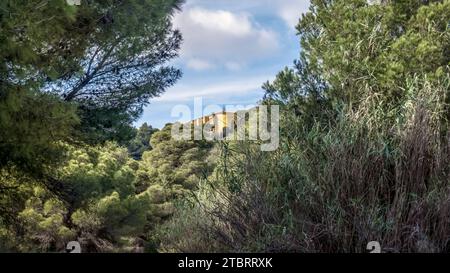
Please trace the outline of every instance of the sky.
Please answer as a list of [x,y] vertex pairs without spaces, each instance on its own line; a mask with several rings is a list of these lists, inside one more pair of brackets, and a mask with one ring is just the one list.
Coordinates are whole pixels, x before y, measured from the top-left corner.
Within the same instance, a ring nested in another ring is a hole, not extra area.
[[[183,70],[183,77],[176,84],[159,97],[152,99],[141,117],[134,125],[139,126],[145,122],[157,128],[162,128],[166,123],[178,121],[178,116],[172,116],[172,109],[179,105],[186,105],[192,109],[192,119],[197,118],[199,114],[194,115],[194,97],[202,98],[204,107],[210,104],[223,106],[228,105],[254,105],[265,95],[261,87],[264,82],[273,80],[278,72],[287,66],[292,66],[293,61],[298,57],[300,48],[295,26],[302,13],[308,10],[309,0],[187,0],[183,7],[181,12],[177,12],[173,19],[173,26],[181,31],[183,38],[179,57],[170,64]],[[206,108],[203,115],[210,114]]]

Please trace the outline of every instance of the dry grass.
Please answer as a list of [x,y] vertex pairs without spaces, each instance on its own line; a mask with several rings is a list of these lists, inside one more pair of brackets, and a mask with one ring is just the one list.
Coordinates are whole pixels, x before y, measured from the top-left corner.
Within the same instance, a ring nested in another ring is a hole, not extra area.
[[[197,234],[194,245],[205,244],[214,247],[208,248],[192,248],[191,242],[179,250],[186,252],[222,251],[243,252],[365,252],[368,241],[379,241],[384,251],[393,252],[450,252],[450,132],[447,117],[449,108],[445,103],[449,86],[435,88],[429,85],[420,85],[415,82],[410,87],[403,103],[394,107],[377,95],[365,98],[358,109],[343,110],[332,127],[318,123],[307,131],[290,124],[283,129],[289,131],[279,150],[270,154],[262,152],[248,143],[225,145],[226,153],[214,176],[208,196],[200,200],[196,207],[206,221],[200,226],[187,226],[186,234]],[[170,243],[176,245],[177,239]]]

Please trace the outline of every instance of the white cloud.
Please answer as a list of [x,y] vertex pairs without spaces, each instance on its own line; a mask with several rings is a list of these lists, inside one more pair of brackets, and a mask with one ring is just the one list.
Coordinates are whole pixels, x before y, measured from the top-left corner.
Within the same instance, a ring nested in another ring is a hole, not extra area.
[[[188,105],[193,102],[194,97],[202,97],[210,104],[252,104],[262,97],[263,93],[261,86],[266,80],[272,80],[278,71],[298,56],[298,44],[293,30],[302,12],[306,11],[309,4],[309,0],[187,0],[183,7],[182,12],[177,14],[174,19],[174,26],[181,30],[184,38],[180,57],[175,64],[181,65],[186,72],[182,80],[168,90],[160,97],[152,99],[152,104],[146,108],[144,115],[140,122],[146,121],[160,128],[167,122],[175,121],[170,115],[172,107],[179,104],[184,104]],[[189,73],[189,70],[204,71],[201,73]]]
[[215,68],[215,65],[205,60],[197,59],[191,59],[187,61],[187,67],[195,70],[200,71],[209,70]]
[[243,70],[241,69],[245,66],[244,65],[238,62],[226,62],[225,65],[226,68],[231,71],[238,71]]
[[252,24],[249,19],[249,16],[245,14],[234,14],[230,12],[222,10],[207,10],[199,8],[195,8],[188,11],[188,16],[192,23],[204,29],[213,31],[217,31],[227,33],[238,36],[245,36],[250,34],[252,30]]
[[310,4],[310,0],[281,0],[283,1],[279,1],[278,14],[285,22],[289,27],[293,29],[297,24],[300,18],[302,13],[304,13],[309,10],[308,9]]
[[233,81],[228,81],[206,85],[200,84],[178,85],[169,90],[160,97],[154,99],[151,101],[158,102],[187,101],[191,100],[195,97],[212,98],[216,99],[232,97],[236,95],[242,95],[251,92],[259,92],[263,83],[274,78],[273,76],[256,76],[246,79],[240,79]]
[[[181,57],[189,67],[192,67],[193,60],[204,60],[202,61],[229,69],[235,69],[240,65],[264,58],[275,52],[279,47],[277,34],[273,31],[262,27],[254,22],[249,14],[244,12],[234,12],[223,10],[218,10],[206,9],[198,7],[185,7],[184,11],[175,15],[174,26],[181,30],[184,39],[181,51]],[[197,62],[194,66],[199,66]]]
[[188,7],[201,6],[211,8],[223,8],[233,12],[250,11],[253,13],[257,13],[267,15],[276,15],[286,23],[289,28],[294,28],[302,14],[307,11],[310,4],[310,0],[243,0],[245,1],[239,0],[188,0],[186,6]]

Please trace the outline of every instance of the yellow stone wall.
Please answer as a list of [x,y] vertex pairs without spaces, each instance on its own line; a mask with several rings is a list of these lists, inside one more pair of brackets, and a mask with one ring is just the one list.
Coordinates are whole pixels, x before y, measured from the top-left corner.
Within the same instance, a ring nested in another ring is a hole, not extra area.
[[199,118],[192,121],[190,122],[193,123],[195,127],[196,126],[204,126],[205,124],[209,124],[213,125],[214,124],[213,132],[217,134],[221,132],[223,132],[224,128],[229,127],[227,128],[233,127],[234,129],[235,120],[234,122],[235,117],[235,113],[231,112],[218,112],[220,113],[216,113]]

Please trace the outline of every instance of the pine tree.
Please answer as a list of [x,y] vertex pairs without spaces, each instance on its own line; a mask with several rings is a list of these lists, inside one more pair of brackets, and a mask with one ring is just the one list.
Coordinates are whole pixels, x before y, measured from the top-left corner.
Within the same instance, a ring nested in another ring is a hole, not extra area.
[[153,126],[146,124],[148,123],[143,123],[139,129],[138,129],[135,137],[128,145],[128,149],[130,154],[134,159],[139,160],[142,158],[142,154],[146,151],[148,151],[152,149],[150,145],[150,139],[153,134],[159,130],[151,127]]
[[171,134],[172,124],[167,124],[162,130],[157,132],[152,135],[150,142],[152,150],[144,152],[140,166],[138,177],[138,181],[139,185],[148,185],[157,184],[165,187],[174,189],[174,194],[177,195],[183,194],[185,190],[191,190],[195,189],[199,180],[203,177],[207,176],[208,171],[206,159],[210,150],[212,147],[212,143],[204,141],[177,141],[172,139]]
[[69,34],[69,29],[74,20],[76,9],[67,5],[65,1],[57,0],[45,1],[38,4],[26,0],[14,1],[9,0],[0,2],[0,168],[11,164],[35,172],[42,170],[42,164],[58,161],[59,148],[58,141],[70,139],[71,129],[78,122],[73,105],[62,102],[61,99],[51,94],[43,94],[38,91],[42,83],[38,74],[43,73],[51,74],[53,69],[65,66],[80,55],[69,46],[62,48],[60,42],[68,37],[76,37],[75,33]]
[[301,40],[302,54],[307,57],[309,69],[314,73],[320,75],[330,88],[326,96],[335,103],[343,103],[358,105],[360,98],[364,98],[363,90],[371,89],[371,93],[381,93],[391,96],[393,100],[401,100],[405,94],[406,79],[411,78],[415,75],[426,75],[430,80],[439,81],[448,76],[450,35],[448,29],[448,16],[450,9],[450,1],[416,1],[412,0],[400,1],[385,1],[370,4],[365,0],[338,1],[314,0],[311,3],[310,12],[305,14],[297,27]]
[[[95,29],[86,38],[86,49],[73,67],[60,71],[55,81],[49,81],[43,90],[56,93],[67,102],[75,102],[79,104],[82,125],[89,141],[94,142],[102,142],[106,140],[128,140],[132,139],[132,134],[124,135],[124,129],[141,114],[143,107],[148,104],[150,99],[161,94],[181,77],[181,72],[177,69],[166,64],[177,55],[181,40],[181,34],[172,28],[171,19],[173,13],[180,8],[182,0],[131,0],[129,1],[98,1],[82,3],[77,20],[90,22],[94,18],[101,18],[93,22]],[[118,136],[116,139],[112,132],[116,132]],[[82,26],[89,31],[90,27]]]

